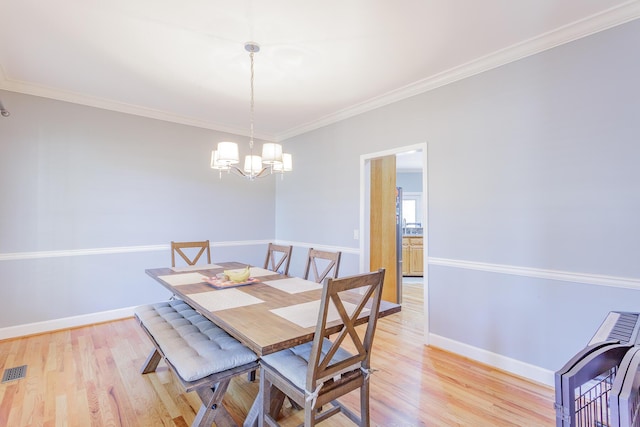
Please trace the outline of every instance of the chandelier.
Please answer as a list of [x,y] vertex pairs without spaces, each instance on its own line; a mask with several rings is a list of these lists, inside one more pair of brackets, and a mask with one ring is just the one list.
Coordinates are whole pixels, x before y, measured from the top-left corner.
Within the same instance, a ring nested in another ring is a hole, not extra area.
[[282,153],[282,145],[274,143],[265,143],[262,147],[262,156],[254,155],[254,54],[259,52],[260,48],[258,44],[251,42],[247,42],[244,47],[249,53],[251,66],[250,69],[250,129],[249,154],[245,157],[243,169],[239,167],[239,155],[238,144],[233,142],[218,142],[217,149],[212,151],[211,158],[211,168],[219,171],[222,178],[222,171],[233,172],[252,181],[258,178],[277,173],[283,174],[292,170],[292,154]]

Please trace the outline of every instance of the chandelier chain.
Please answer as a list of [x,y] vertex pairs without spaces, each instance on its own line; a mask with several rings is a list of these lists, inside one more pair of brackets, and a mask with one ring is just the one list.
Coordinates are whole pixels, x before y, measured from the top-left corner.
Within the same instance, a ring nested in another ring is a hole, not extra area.
[[250,54],[250,63],[251,61],[250,70],[250,149],[252,154],[254,142],[253,140],[254,138],[254,53],[253,50]]

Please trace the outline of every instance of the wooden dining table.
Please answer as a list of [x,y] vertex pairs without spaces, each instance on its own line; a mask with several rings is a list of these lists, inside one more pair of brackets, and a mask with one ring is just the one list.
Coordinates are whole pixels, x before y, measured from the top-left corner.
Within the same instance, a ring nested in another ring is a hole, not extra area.
[[[219,289],[203,280],[198,281],[198,275],[208,278],[213,278],[227,270],[243,269],[247,264],[236,262],[223,262],[199,267],[173,268],[158,268],[144,270],[147,274],[170,291],[252,350],[259,356],[268,354],[313,340],[318,312],[310,313],[313,324],[308,326],[300,321],[298,325],[288,317],[286,311],[289,307],[293,317],[296,309],[310,311],[320,301],[322,285],[256,267],[251,267],[251,272],[256,273],[255,282],[250,284]],[[379,317],[385,316],[401,311],[400,305],[382,300]],[[282,279],[290,279],[302,285],[283,287],[277,283],[293,282]],[[332,329],[335,333],[341,328],[341,322],[336,320]],[[361,323],[365,323],[368,317],[366,312],[361,314]],[[357,294],[352,301],[357,302]]]
[[[237,262],[223,262],[219,263],[179,268],[157,268],[144,270],[150,276],[176,296],[186,302],[203,315],[260,356],[269,354],[313,340],[317,321],[322,289],[322,285],[314,282],[285,275],[250,265],[250,279],[239,285],[228,283],[218,286],[217,276],[227,270],[240,270],[246,268],[248,264]],[[379,318],[401,311],[401,305],[381,300]],[[255,425],[257,399],[244,425]],[[329,334],[338,332],[343,323],[337,318],[330,323]],[[359,324],[365,323],[368,318],[368,312],[364,309],[360,316]],[[358,302],[358,295],[353,295],[353,303]],[[350,301],[347,294],[345,300]]]

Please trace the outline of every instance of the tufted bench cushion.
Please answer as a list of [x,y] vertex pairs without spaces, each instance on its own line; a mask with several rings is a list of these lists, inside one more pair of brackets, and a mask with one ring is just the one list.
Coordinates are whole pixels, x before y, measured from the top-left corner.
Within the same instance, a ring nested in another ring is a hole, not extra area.
[[165,302],[137,307],[134,314],[154,338],[164,356],[175,368],[180,377],[186,381],[194,381],[214,373],[220,372],[256,361],[257,355],[215,324],[198,313],[182,300],[172,300]]

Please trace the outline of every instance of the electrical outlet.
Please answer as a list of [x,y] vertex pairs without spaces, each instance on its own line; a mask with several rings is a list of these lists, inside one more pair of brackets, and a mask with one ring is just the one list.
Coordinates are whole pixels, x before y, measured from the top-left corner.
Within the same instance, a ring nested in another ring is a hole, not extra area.
[[354,229],[353,232],[353,239],[355,240],[359,240],[359,231],[358,229]]

